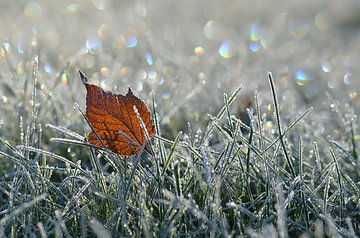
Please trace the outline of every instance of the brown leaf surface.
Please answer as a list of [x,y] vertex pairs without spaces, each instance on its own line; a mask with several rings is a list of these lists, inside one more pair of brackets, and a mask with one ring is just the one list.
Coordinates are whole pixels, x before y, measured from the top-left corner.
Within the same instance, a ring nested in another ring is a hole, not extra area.
[[110,150],[118,154],[126,156],[139,152],[142,145],[147,142],[146,136],[141,126],[137,115],[136,115],[134,107],[136,107],[143,122],[150,139],[151,139],[154,133],[154,128],[148,108],[144,102],[135,96],[130,88],[125,96],[108,92],[93,84],[89,84],[85,75],[80,72],[81,79],[87,89],[86,106],[86,116],[94,130],[87,136],[90,143],[100,148],[104,147],[97,137],[98,136],[106,147]]

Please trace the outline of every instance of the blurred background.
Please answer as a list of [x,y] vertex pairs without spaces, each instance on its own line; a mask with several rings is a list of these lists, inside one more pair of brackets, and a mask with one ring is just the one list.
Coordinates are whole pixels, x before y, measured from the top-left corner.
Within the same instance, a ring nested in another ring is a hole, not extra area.
[[[359,109],[360,1],[354,0],[317,0],[289,0],[248,0],[236,1],[194,0],[170,1],[166,0],[140,1],[83,0],[61,1],[12,1],[1,0],[0,33],[2,44],[0,51],[0,98],[1,102],[0,133],[10,139],[9,131],[19,131],[19,124],[27,118],[23,108],[36,106],[39,110],[38,123],[61,125],[81,133],[89,130],[78,111],[72,107],[77,102],[84,111],[86,92],[78,77],[77,70],[83,70],[91,82],[99,85],[103,88],[118,93],[125,93],[128,86],[151,106],[153,91],[162,127],[172,134],[184,129],[189,121],[200,126],[208,120],[205,114],[216,112],[223,104],[223,93],[231,94],[240,84],[245,85],[234,108],[236,114],[251,103],[255,90],[266,103],[262,106],[269,109],[270,93],[266,72],[272,70],[279,94],[289,108],[296,112],[302,111],[311,106],[315,106],[314,120],[320,120],[319,131],[324,131],[327,112],[338,106]],[[35,55],[39,55],[39,69],[36,102],[32,100],[32,73]],[[19,134],[13,133],[14,140]]]

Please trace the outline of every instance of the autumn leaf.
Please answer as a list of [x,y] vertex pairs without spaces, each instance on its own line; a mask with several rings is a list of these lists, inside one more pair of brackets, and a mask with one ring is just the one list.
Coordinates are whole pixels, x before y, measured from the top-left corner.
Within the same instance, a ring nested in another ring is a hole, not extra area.
[[[100,148],[104,147],[118,154],[126,156],[139,152],[142,146],[143,146],[153,137],[154,131],[154,126],[151,120],[151,116],[147,106],[142,100],[135,96],[130,88],[125,96],[120,94],[115,94],[108,92],[93,84],[89,84],[85,75],[80,71],[79,71],[81,79],[87,90],[86,105],[86,116],[93,130],[88,134],[88,141],[92,144]],[[145,134],[145,129],[147,134]]]

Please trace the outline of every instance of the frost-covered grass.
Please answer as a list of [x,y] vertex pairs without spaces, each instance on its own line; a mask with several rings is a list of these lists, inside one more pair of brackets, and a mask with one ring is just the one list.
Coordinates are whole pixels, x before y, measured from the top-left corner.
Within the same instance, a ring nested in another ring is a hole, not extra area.
[[[358,117],[360,108],[359,53],[358,1],[297,0],[281,1],[226,0],[138,1],[93,0],[84,1],[0,1],[1,13],[0,84],[0,237],[207,237],[340,237],[360,237],[360,137]],[[128,157],[122,157],[106,150],[93,148],[85,140],[90,128],[80,111],[85,111],[86,91],[79,78],[78,70],[83,70],[91,82],[115,93],[124,93],[129,85],[149,106],[157,133],[151,141],[154,156],[145,152]]]
[[[242,92],[241,87],[230,92],[224,92],[223,105],[214,112],[206,116],[200,128],[194,128],[191,123],[174,137],[159,123],[161,116],[155,98],[150,106],[157,132],[151,143],[155,156],[144,153],[124,158],[105,150],[96,149],[87,144],[83,133],[75,129],[67,128],[41,117],[42,113],[41,104],[54,103],[54,108],[58,107],[56,100],[43,98],[38,92],[38,58],[35,57],[25,90],[31,95],[31,103],[25,103],[9,117],[19,118],[20,123],[5,120],[4,124],[14,123],[19,129],[19,135],[13,134],[16,129],[6,131],[1,136],[1,183],[0,232],[9,237],[31,236],[52,237],[83,237],[94,236],[103,237],[138,236],[153,237],[184,236],[217,237],[240,236],[263,237],[291,237],[303,235],[312,237],[335,236],[355,237],[360,234],[359,225],[359,162],[356,136],[356,116],[333,113],[344,123],[340,128],[343,132],[339,141],[324,138],[316,128],[316,123],[311,119],[312,107],[299,113],[292,109],[291,101],[282,100],[270,72],[268,75],[270,102],[254,94],[253,106],[249,107],[246,114],[233,115],[233,108]],[[84,119],[82,128],[88,128]],[[11,110],[2,109],[6,114]]]

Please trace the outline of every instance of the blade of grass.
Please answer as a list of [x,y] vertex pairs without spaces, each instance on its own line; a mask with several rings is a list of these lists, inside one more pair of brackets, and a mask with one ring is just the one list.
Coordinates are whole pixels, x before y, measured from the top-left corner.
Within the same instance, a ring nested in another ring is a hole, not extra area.
[[12,219],[23,212],[27,209],[33,206],[37,203],[45,199],[48,195],[45,193],[36,197],[30,201],[25,203],[24,203],[20,206],[14,210],[12,212],[1,219],[0,220],[0,226],[5,225],[8,221]]
[[165,176],[164,175],[166,172],[173,158],[173,154],[176,147],[182,135],[182,134],[181,130],[176,137],[174,141],[174,143],[171,148],[168,156],[165,162],[164,166],[162,170],[161,176]]
[[279,109],[277,96],[271,72],[268,72],[268,77],[270,84],[272,94],[273,98],[274,107],[277,121],[278,132],[280,141],[282,146],[283,152],[286,159],[292,176],[294,177],[296,176],[295,173],[294,169],[287,151],[285,143],[283,139],[283,134],[281,124],[280,114]]

